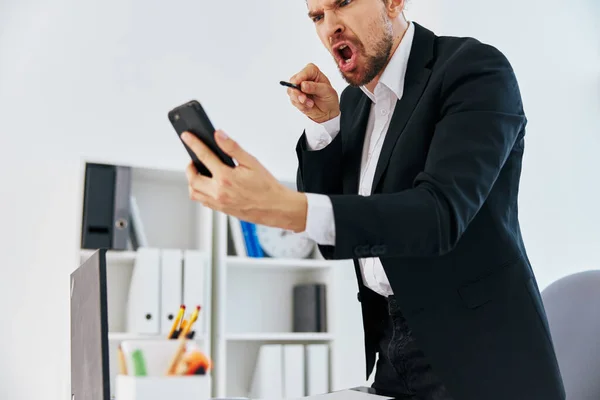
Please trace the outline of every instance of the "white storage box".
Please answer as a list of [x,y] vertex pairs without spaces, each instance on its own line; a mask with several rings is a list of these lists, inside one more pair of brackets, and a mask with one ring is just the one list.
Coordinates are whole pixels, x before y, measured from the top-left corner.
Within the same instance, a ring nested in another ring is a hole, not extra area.
[[210,399],[210,375],[170,376],[140,376],[118,375],[116,381],[115,400],[163,400],[167,399],[180,400],[206,400]]

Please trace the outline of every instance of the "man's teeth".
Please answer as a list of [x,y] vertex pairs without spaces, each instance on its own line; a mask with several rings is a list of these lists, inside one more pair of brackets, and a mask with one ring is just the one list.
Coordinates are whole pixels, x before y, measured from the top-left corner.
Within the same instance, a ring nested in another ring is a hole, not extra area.
[[[348,46],[344,44],[345,45],[341,45],[338,49],[340,51],[341,51],[348,47]],[[350,62],[351,60],[351,58],[347,59],[342,60],[346,63],[346,64]]]

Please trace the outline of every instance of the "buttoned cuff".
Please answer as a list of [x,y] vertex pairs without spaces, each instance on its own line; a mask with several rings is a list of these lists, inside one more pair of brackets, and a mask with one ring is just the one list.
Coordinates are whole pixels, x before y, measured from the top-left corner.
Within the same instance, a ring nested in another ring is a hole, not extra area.
[[335,224],[333,210],[330,198],[326,195],[311,193],[305,193],[308,202],[306,226],[304,234],[320,245],[335,245]]
[[340,114],[338,116],[322,123],[317,123],[309,119],[307,120],[309,121],[305,130],[307,143],[310,150],[320,150],[330,144],[339,132],[340,128]]

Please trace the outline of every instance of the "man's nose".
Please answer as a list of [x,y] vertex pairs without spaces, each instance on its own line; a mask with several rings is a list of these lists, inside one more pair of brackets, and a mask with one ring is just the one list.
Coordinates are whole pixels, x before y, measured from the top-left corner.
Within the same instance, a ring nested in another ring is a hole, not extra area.
[[345,28],[342,22],[338,17],[335,12],[332,11],[324,14],[326,15],[324,17],[327,28],[327,33],[331,43],[333,37],[337,36],[343,33]]

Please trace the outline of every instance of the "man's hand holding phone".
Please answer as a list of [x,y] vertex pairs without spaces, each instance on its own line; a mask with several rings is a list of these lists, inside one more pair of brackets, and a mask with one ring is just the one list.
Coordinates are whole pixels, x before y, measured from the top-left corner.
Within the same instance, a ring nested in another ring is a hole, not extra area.
[[322,73],[316,65],[309,63],[304,69],[290,78],[290,82],[300,86],[301,92],[293,88],[288,88],[287,92],[292,104],[314,122],[323,123],[340,115],[340,111],[339,98],[337,93],[326,76]]

